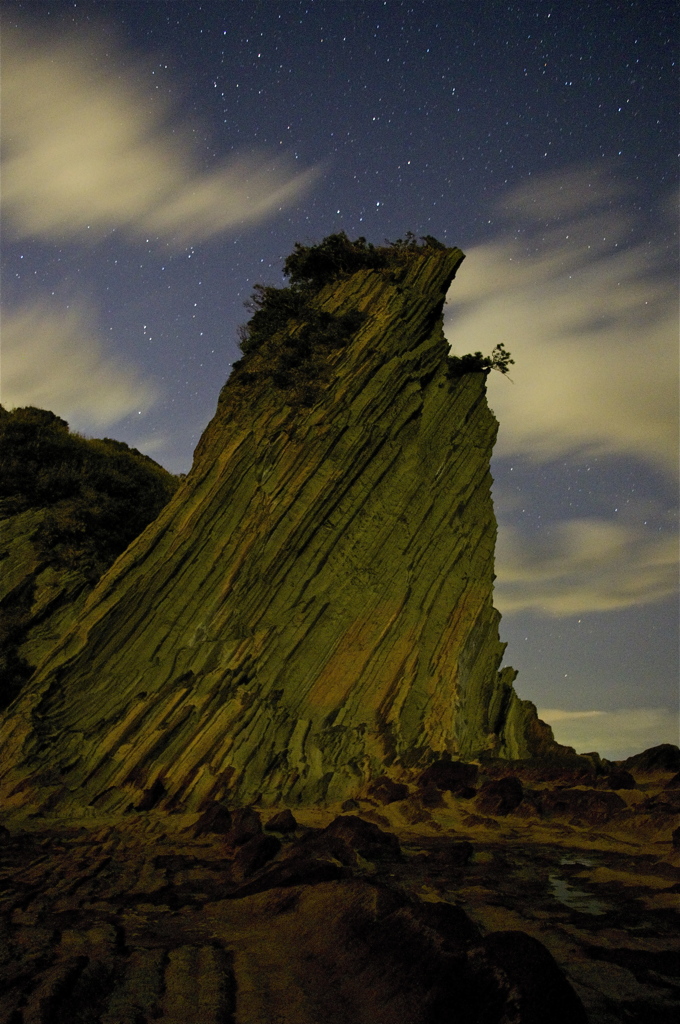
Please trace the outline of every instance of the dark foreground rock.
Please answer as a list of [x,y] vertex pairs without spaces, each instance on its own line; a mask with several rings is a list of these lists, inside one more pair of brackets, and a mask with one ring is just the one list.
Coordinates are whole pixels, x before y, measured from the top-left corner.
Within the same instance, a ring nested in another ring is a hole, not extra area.
[[[324,829],[308,829],[306,837],[286,846],[270,833],[255,833],[225,859],[224,835],[203,833],[195,839],[158,833],[158,820],[142,819],[125,828],[10,831],[4,837],[0,1019],[17,1024],[86,1021],[95,1024],[142,1024],[156,1020],[186,1024],[320,1024],[405,1024],[505,1024],[509,1021],[537,1024],[548,1009],[555,1024],[578,1024],[587,1021],[580,1001],[559,965],[540,941],[522,933],[494,932],[484,935],[465,910],[444,900],[425,901],[394,877],[341,864],[339,860],[394,860],[401,850],[397,837],[355,816],[339,816]],[[238,884],[248,874],[251,885]]]
[[426,788],[433,785],[441,790],[458,793],[471,789],[475,785],[479,771],[477,764],[448,760],[437,760],[424,771],[420,777],[420,785]]
[[286,809],[270,817],[266,824],[265,828],[269,831],[284,833],[292,833],[296,831],[297,827],[297,823],[295,818],[290,809]]
[[680,749],[674,744],[660,744],[630,757],[622,762],[619,767],[635,775],[646,775],[661,772],[677,773],[680,769]]
[[496,780],[489,781],[482,786],[475,802],[476,809],[482,814],[495,815],[507,815],[521,804],[524,794],[522,783],[514,776],[509,776]]
[[71,823],[40,816],[0,825],[0,1020],[9,1024],[153,1024],[326,1024],[675,1024],[680,1010],[680,972],[677,967],[680,843],[667,769],[629,789],[599,788],[606,772],[593,776],[593,786],[573,785],[573,776],[521,782],[516,764],[480,766],[478,795],[473,801],[460,790],[436,787],[453,780],[442,775],[424,780],[438,795],[439,805],[425,808],[419,769],[402,801],[358,800],[349,814],[285,808],[268,812],[211,801],[193,818],[135,807],[115,823],[85,819]]

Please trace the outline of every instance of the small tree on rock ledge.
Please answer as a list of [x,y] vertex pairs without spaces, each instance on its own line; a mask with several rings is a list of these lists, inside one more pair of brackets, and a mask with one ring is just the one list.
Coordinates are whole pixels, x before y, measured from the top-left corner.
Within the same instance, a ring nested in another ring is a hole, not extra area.
[[494,348],[490,356],[484,356],[480,351],[461,356],[451,355],[448,359],[449,366],[448,371],[450,377],[456,379],[468,373],[482,372],[488,374],[493,368],[504,374],[508,374],[510,365],[514,365],[514,361],[502,342],[499,342]]

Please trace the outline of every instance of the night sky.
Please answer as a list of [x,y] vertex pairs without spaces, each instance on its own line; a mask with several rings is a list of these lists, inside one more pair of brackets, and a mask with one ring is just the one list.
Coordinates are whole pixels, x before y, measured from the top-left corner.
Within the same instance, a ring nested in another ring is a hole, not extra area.
[[678,742],[677,468],[678,400],[676,220],[677,19],[673,2],[457,2],[453,0],[261,0],[29,3],[2,4],[3,405],[50,407],[83,434],[124,439],[175,472],[186,472],[237,352],[237,326],[249,317],[243,305],[256,282],[282,284],[281,265],[296,241],[312,243],[337,230],[380,244],[413,231],[462,248],[468,255],[450,292],[445,325],[454,352],[489,351],[502,339],[516,360],[509,379],[491,373],[488,398],[502,425],[492,467],[498,530],[496,601],[519,695],[535,702],[561,741],[617,758],[660,742]]

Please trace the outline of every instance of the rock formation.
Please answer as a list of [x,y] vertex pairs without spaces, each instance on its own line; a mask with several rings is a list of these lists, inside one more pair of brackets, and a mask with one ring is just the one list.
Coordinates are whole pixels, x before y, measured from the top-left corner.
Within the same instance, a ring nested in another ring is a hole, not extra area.
[[0,679],[0,709],[4,709],[16,697],[24,683],[69,626],[74,624],[99,576],[158,513],[176,488],[179,480],[147,456],[119,441],[89,439],[70,433],[66,422],[50,411],[30,407],[17,409],[10,413],[0,406]]
[[[329,350],[310,405],[301,403],[267,374],[267,352],[254,352],[232,375],[196,451],[193,469],[164,510],[101,580],[76,624],[45,663],[3,726],[4,796],[11,806],[37,800],[51,807],[121,810],[144,799],[165,807],[201,808],[209,800],[286,805],[329,803],[350,797],[385,771],[397,781],[401,772],[442,757],[525,757],[551,747],[551,732],[512,690],[513,669],[498,670],[504,650],[492,601],[495,534],[489,463],[498,424],[486,404],[484,372],[451,378],[441,320],[446,292],[464,255],[458,249],[424,246],[395,270],[359,270],[316,291],[312,307],[327,317],[354,316],[357,327],[349,343]],[[292,318],[282,336],[294,338],[305,327]]]
[[170,503],[108,571],[6,715],[2,730],[0,856],[0,1020],[145,1024],[153,1019],[184,1024],[374,1024],[509,1024],[623,1024],[678,1020],[677,960],[680,750],[665,744],[617,764],[559,747],[530,704],[515,697],[510,669],[498,671],[503,649],[492,603],[494,528],[488,463],[497,425],[485,402],[483,373],[449,362],[439,320],[444,295],[463,254],[427,242],[402,246],[396,265],[366,267],[303,293],[282,294],[252,318],[238,364],[197,450],[194,469]]

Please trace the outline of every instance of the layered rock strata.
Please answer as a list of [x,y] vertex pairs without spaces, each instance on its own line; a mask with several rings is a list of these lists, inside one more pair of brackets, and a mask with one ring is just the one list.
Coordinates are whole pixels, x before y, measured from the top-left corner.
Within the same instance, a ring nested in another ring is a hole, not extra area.
[[197,449],[193,469],[170,503],[101,580],[77,623],[36,676],[3,725],[4,798],[11,806],[39,802],[45,807],[118,811],[146,799],[146,806],[199,808],[211,800],[296,805],[343,800],[386,771],[392,776],[444,756],[470,758],[484,751],[503,757],[526,757],[551,745],[551,733],[512,689],[513,669],[499,670],[503,650],[492,600],[495,534],[489,463],[498,425],[486,402],[484,373],[450,379],[441,316],[446,292],[463,257],[461,251],[424,249],[397,273],[364,270],[324,287],[313,300],[322,311],[341,315],[356,309],[367,316],[348,345],[329,354],[327,379],[311,409],[286,401],[286,393],[259,378],[256,354],[247,377],[236,373],[222,391],[217,411]]
[[157,515],[177,486],[179,480],[148,457],[118,441],[90,439],[71,433],[66,422],[50,411],[27,407],[8,412],[0,405],[0,695],[0,709],[4,710],[17,696],[26,681],[64,633],[76,620],[97,580],[136,535]]
[[45,521],[46,510],[38,508],[0,519],[0,559],[2,563],[2,574],[0,578],[0,632],[2,645],[0,707],[6,706],[20,689],[21,680],[30,674],[55,644],[66,629],[75,622],[93,585],[77,570],[60,570],[48,565],[36,550],[32,537]]

